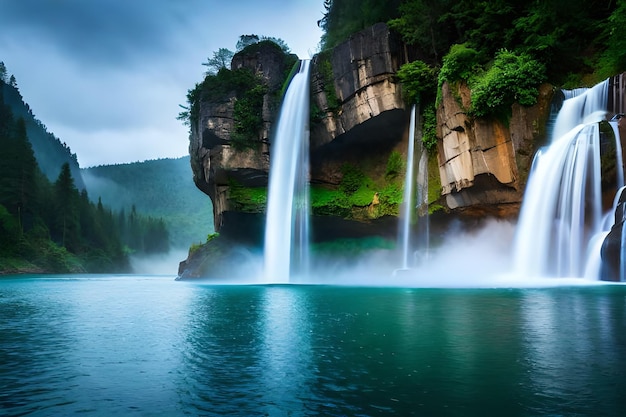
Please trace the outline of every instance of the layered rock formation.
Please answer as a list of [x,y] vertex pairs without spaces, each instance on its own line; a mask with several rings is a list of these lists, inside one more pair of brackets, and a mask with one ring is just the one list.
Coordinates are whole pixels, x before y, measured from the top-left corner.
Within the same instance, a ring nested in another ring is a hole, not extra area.
[[[626,260],[621,258],[626,255],[626,250],[623,246],[624,225],[626,220],[626,192],[621,189],[613,215],[614,223],[603,242],[601,250],[601,264],[600,279],[607,281],[622,281],[626,275],[626,266],[624,263]],[[626,74],[623,73],[613,77],[609,80],[608,108],[609,115],[616,115],[619,124],[617,124],[622,143],[622,155],[626,155],[626,117],[623,116],[626,111]],[[623,173],[624,167],[617,167],[617,170],[621,168]],[[607,197],[612,201],[612,194]]]
[[[349,163],[358,166],[372,178],[384,178],[386,166],[393,151],[406,155],[409,117],[396,74],[401,65],[415,57],[406,56],[403,45],[384,24],[378,24],[355,35],[334,49],[317,55],[311,64],[311,184],[337,189],[343,178],[342,167]],[[471,218],[488,214],[510,218],[518,213],[523,190],[534,150],[545,138],[545,126],[549,115],[553,89],[543,85],[537,105],[529,108],[514,105],[508,124],[498,120],[473,119],[467,112],[471,101],[469,88],[463,84],[452,86],[444,83],[441,103],[437,111],[437,120],[439,175],[442,186],[440,203],[446,212]],[[254,141],[256,145],[242,150],[234,147],[232,141],[235,124],[234,107],[239,98],[235,91],[219,102],[201,101],[198,120],[192,127],[190,149],[194,179],[198,187],[211,197],[214,208],[215,230],[237,241],[247,240],[251,245],[259,245],[261,237],[264,207],[260,206],[242,214],[233,200],[233,181],[245,187],[266,187],[271,147],[271,128],[279,110],[272,98],[280,84],[279,75],[285,72],[275,50],[257,50],[250,56],[240,52],[233,60],[232,68],[249,68],[264,77],[269,88],[263,103],[263,127]],[[334,235],[364,236],[371,232],[389,237],[395,236],[396,230],[385,217],[370,222],[380,200],[377,192],[366,206],[359,208],[364,218],[344,216],[359,223],[336,217],[313,218],[314,235]]]
[[237,54],[232,58],[231,69],[247,68],[262,78],[268,91],[263,97],[262,114],[263,126],[256,138],[248,138],[256,143],[255,146],[239,149],[233,146],[232,139],[235,128],[235,104],[238,98],[235,90],[229,92],[219,102],[200,100],[197,119],[191,126],[190,142],[189,149],[195,185],[210,197],[213,203],[215,230],[220,231],[224,221],[222,214],[230,209],[228,195],[230,179],[249,186],[266,184],[269,167],[269,159],[268,152],[270,127],[276,115],[278,103],[274,95],[281,86],[287,69],[284,54],[279,48],[266,45],[262,45],[250,51]]
[[[378,24],[353,36],[328,54],[315,56],[312,63],[311,82],[312,103],[319,112],[311,127],[311,183],[337,185],[341,179],[341,166],[350,161],[361,162],[365,159],[375,159],[369,165],[384,165],[391,150],[399,146],[406,133],[407,117],[400,86],[395,79],[395,73],[403,62],[401,45],[384,24]],[[250,54],[244,50],[233,58],[231,69],[248,68],[265,78],[268,88],[263,107],[264,126],[258,137],[256,146],[237,150],[232,143],[232,134],[235,128],[234,106],[239,98],[234,92],[220,102],[200,101],[198,121],[192,125],[190,141],[191,162],[196,185],[212,198],[214,209],[215,231],[223,231],[225,213],[237,210],[230,197],[232,180],[248,188],[267,185],[272,123],[276,120],[278,109],[272,99],[281,85],[281,77],[285,71],[275,49],[267,48]]]
[[437,112],[438,159],[442,190],[448,208],[465,211],[469,214],[480,214],[488,213],[509,217],[517,214],[533,153],[537,143],[545,139],[545,128],[550,110],[550,102],[553,96],[553,89],[547,85],[541,86],[537,104],[533,107],[513,106],[511,119],[508,124],[496,119],[473,119],[467,113],[471,103],[470,89],[464,83],[453,87],[445,82],[441,90],[442,100]]

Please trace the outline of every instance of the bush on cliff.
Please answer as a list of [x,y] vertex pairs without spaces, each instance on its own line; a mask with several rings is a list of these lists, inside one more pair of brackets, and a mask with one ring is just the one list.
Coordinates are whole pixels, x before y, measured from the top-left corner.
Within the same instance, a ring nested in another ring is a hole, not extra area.
[[525,53],[518,54],[502,49],[496,56],[494,62],[485,72],[478,76],[470,78],[470,87],[472,94],[472,104],[471,113],[478,117],[483,117],[500,114],[504,112],[509,113],[512,105],[516,102],[524,106],[531,106],[536,103],[538,95],[538,86],[546,80],[545,66]]

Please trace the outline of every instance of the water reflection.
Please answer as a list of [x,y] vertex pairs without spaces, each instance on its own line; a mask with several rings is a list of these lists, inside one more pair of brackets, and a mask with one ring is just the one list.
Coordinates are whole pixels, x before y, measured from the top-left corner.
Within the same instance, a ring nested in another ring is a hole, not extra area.
[[178,353],[182,314],[187,294],[184,287],[173,293],[165,289],[172,281],[149,280],[142,286],[140,277],[115,280],[95,278],[59,278],[52,279],[31,279],[23,278],[0,281],[0,388],[0,402],[9,415],[68,415],[76,413],[89,413],[99,415],[123,414],[156,415],[171,415],[180,410],[170,376],[179,366]]
[[188,320],[184,328],[186,342],[182,349],[183,365],[178,372],[178,390],[182,402],[201,412],[210,413],[236,414],[253,404],[258,404],[262,393],[259,375],[261,368],[258,347],[262,339],[262,333],[257,325],[261,311],[261,298],[258,290],[253,287],[202,287],[196,292],[196,296],[187,312]]
[[626,400],[620,391],[624,381],[623,353],[626,346],[626,335],[624,331],[626,320],[626,299],[622,291],[617,292],[608,286],[590,289],[567,288],[563,289],[526,291],[522,303],[525,358],[529,376],[532,382],[532,400],[529,407],[531,412],[556,413],[563,415],[579,414],[598,415],[614,415],[619,410],[626,413]]
[[419,289],[312,286],[209,286],[161,281],[63,280],[12,283],[0,279],[0,403],[9,415],[66,415],[80,413],[95,415],[236,415],[383,416],[625,415],[626,403],[621,388],[626,385],[626,374],[621,358],[626,350],[626,286],[526,289]]
[[295,415],[304,415],[307,403],[311,399],[310,386],[315,372],[310,337],[312,333],[310,311],[307,301],[307,289],[298,287],[271,286],[263,289],[262,308],[263,313],[259,325],[263,332],[262,342],[260,348],[262,373],[259,381],[263,394],[261,411],[270,415],[280,414],[280,410],[288,409]]

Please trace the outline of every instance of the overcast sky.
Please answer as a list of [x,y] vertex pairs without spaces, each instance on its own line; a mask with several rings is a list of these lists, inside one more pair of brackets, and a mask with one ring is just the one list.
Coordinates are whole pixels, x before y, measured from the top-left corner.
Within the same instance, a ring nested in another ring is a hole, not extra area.
[[301,58],[310,58],[317,50],[321,34],[317,24],[323,13],[323,0],[0,0],[0,60],[5,63],[9,75],[15,75],[20,92],[39,120],[77,155],[81,167],[180,156],[188,154],[188,128],[175,118],[180,111],[179,104],[186,104],[186,92],[202,79],[206,68],[200,64],[221,47],[234,51],[240,35],[251,34],[281,38]]

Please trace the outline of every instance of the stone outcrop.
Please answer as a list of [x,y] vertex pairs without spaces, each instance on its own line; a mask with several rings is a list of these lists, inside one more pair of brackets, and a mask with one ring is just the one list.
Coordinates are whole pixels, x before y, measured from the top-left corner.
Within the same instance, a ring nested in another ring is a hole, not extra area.
[[[311,90],[313,103],[326,114],[319,123],[312,126],[311,140],[313,148],[321,146],[346,133],[355,127],[372,119],[382,115],[386,112],[406,108],[402,99],[400,84],[395,80],[395,75],[403,61],[401,44],[385,24],[380,23],[353,35],[345,42],[334,48],[330,54],[325,53],[316,55],[313,61],[312,86]],[[326,84],[333,82],[331,90],[335,97],[328,97]],[[334,112],[330,108],[332,101],[337,101],[341,107]],[[324,65],[330,65],[332,75],[326,72]]]
[[[366,165],[379,176],[383,175],[390,153],[395,150],[405,155],[408,137],[408,114],[396,73],[402,64],[414,58],[407,55],[402,43],[385,24],[378,24],[353,35],[331,51],[324,52],[313,58],[311,68],[311,86],[312,120],[310,128],[311,158],[310,183],[337,187],[342,178],[341,167],[347,163]],[[444,83],[441,103],[437,112],[438,155],[442,202],[446,209],[470,215],[493,214],[510,218],[517,214],[534,149],[545,139],[545,127],[554,90],[549,86],[541,86],[538,103],[532,107],[513,106],[509,124],[493,119],[474,119],[467,112],[471,102],[470,89],[464,84],[452,86]],[[236,151],[231,140],[235,125],[234,110],[238,96],[234,91],[218,102],[201,101],[197,121],[192,127],[190,146],[194,179],[198,187],[211,197],[214,208],[215,230],[222,231],[226,212],[237,211],[231,200],[231,181],[250,187],[265,186],[268,178],[272,124],[277,117],[278,105],[270,98],[282,84],[281,77],[285,72],[278,50],[271,49],[256,49],[252,54],[240,53],[233,58],[232,69],[248,68],[263,77],[270,88],[263,102],[263,125],[254,147]],[[263,207],[257,211],[261,222]]]
[[256,142],[256,146],[240,150],[234,148],[231,141],[235,126],[234,110],[237,97],[235,90],[228,94],[219,102],[200,100],[197,121],[191,127],[190,142],[189,149],[194,180],[196,186],[210,197],[213,203],[215,230],[219,231],[223,224],[223,213],[230,209],[228,196],[229,180],[233,179],[239,183],[249,186],[261,185],[267,183],[267,173],[269,169],[269,140],[270,128],[275,116],[277,105],[275,93],[282,85],[286,71],[284,53],[275,47],[261,45],[248,53],[240,52],[232,58],[231,69],[249,68],[255,74],[262,77],[268,90],[263,99],[262,113],[263,127],[256,138],[250,138]]
[[[395,74],[403,61],[402,46],[385,24],[379,24],[356,34],[327,54],[320,54],[313,59],[311,69],[311,101],[321,114],[311,125],[311,182],[337,185],[342,177],[341,166],[349,161],[361,161],[365,158],[377,158],[383,169],[389,154],[406,137],[407,117],[399,83],[395,79]],[[229,197],[231,179],[249,187],[267,185],[272,124],[278,116],[278,109],[271,97],[281,86],[284,69],[275,49],[263,49],[251,54],[240,53],[232,59],[231,69],[248,68],[265,78],[269,91],[263,105],[264,126],[259,135],[257,147],[251,149],[235,150],[230,142],[235,125],[234,107],[238,97],[234,92],[220,102],[201,101],[197,123],[192,126],[190,144],[191,163],[196,185],[212,198],[214,210],[215,231],[220,231],[224,225],[224,213],[234,209]],[[331,101],[337,106],[331,109]]]
[[622,247],[622,237],[624,233],[624,224],[626,220],[626,192],[622,191],[619,197],[618,203],[614,213],[614,224],[603,242],[601,249],[601,260],[600,279],[607,281],[621,281],[624,274],[621,272],[626,270],[624,263],[626,259],[622,259],[622,253],[624,253],[625,248]]
[[[626,259],[622,259],[623,255],[626,256],[626,248],[622,247],[624,228],[626,220],[626,191],[623,189],[618,197],[617,204],[613,213],[614,223],[603,242],[601,250],[601,262],[600,279],[607,281],[622,281],[623,277],[626,277]],[[626,111],[626,72],[613,77],[609,81],[608,107],[609,117],[615,115],[618,120],[617,126],[621,138],[622,150],[622,155],[626,155],[626,117],[623,116]]]
[[457,209],[482,215],[489,212],[502,216],[509,217],[517,214],[533,153],[537,143],[545,138],[545,125],[548,118],[554,89],[547,85],[541,87],[537,105],[528,108],[518,105],[513,105],[511,121],[508,125],[497,119],[474,119],[467,112],[471,104],[470,89],[464,84],[453,86],[444,82],[441,93],[442,99],[437,112],[438,159],[442,190],[448,208]]

